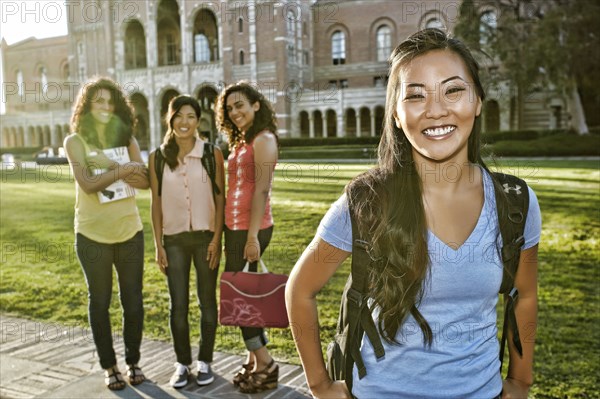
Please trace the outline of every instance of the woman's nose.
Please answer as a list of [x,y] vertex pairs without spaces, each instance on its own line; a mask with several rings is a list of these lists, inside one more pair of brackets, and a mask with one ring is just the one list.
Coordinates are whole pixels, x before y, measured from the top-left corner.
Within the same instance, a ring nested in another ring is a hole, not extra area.
[[435,95],[431,96],[426,105],[426,112],[425,116],[428,118],[437,119],[448,115],[448,110],[447,105],[444,99]]

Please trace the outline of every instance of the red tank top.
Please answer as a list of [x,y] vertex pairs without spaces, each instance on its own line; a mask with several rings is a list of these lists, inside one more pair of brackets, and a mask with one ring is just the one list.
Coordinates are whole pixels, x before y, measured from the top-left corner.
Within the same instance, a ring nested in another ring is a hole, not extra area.
[[[255,189],[255,166],[253,148],[252,143],[241,145],[234,149],[230,154],[228,158],[227,175],[228,173],[228,187],[225,210],[225,224],[231,230],[248,230],[249,228],[252,200]],[[271,190],[270,188],[265,209],[260,228],[261,230],[269,227],[273,225],[273,221],[270,202]],[[269,184],[271,188],[273,175],[271,174],[271,180]]]

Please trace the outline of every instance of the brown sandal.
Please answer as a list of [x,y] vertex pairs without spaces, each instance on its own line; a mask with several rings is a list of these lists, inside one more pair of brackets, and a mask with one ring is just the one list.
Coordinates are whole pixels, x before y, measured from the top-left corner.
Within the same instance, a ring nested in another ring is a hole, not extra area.
[[122,390],[125,388],[126,384],[122,377],[120,371],[114,366],[109,369],[105,369],[105,384],[109,390]]
[[242,381],[245,381],[249,376],[251,372],[251,371],[254,367],[254,363],[252,362],[247,364],[242,364],[242,369],[238,371],[236,375],[234,376],[232,381],[234,385],[234,386],[238,387]]
[[248,393],[250,394],[263,392],[263,391],[277,388],[278,382],[278,374],[279,369],[278,365],[272,360],[267,367],[260,371],[252,372],[246,380],[240,382],[239,388],[241,393]]
[[130,364],[132,365],[128,365],[127,375],[130,383],[132,385],[138,385],[144,382],[145,380],[145,376],[142,371],[140,367],[136,364]]

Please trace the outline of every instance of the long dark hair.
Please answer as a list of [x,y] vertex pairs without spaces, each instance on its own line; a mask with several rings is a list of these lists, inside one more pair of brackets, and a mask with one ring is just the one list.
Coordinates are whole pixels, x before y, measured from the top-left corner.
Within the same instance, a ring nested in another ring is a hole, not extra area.
[[[276,116],[272,106],[265,96],[247,81],[240,81],[226,87],[219,96],[216,103],[216,124],[227,134],[230,148],[236,148],[243,140],[247,143],[251,143],[257,134],[264,130],[268,130],[278,138]],[[256,112],[252,126],[243,134],[231,120],[227,111],[227,106],[226,102],[229,95],[236,92],[240,92],[246,97],[251,105],[259,101],[260,109]]]
[[[346,189],[348,200],[355,213],[363,237],[369,237],[371,246],[370,253],[373,259],[369,275],[369,295],[379,309],[378,327],[384,339],[390,343],[397,343],[396,334],[409,313],[414,317],[423,333],[425,343],[431,345],[433,337],[431,328],[418,309],[424,291],[423,283],[429,272],[429,261],[427,243],[427,224],[422,199],[421,181],[413,161],[412,146],[401,129],[396,126],[394,112],[400,89],[400,70],[416,57],[433,50],[449,50],[461,57],[469,71],[478,97],[483,101],[485,94],[479,78],[479,67],[468,48],[459,40],[451,38],[439,29],[425,29],[412,35],[395,48],[389,59],[389,79],[387,90],[383,132],[378,149],[378,166],[355,178]],[[481,146],[479,117],[476,117],[473,129],[468,140],[468,158],[471,163],[479,164],[487,170],[480,153]]]
[[174,133],[173,122],[176,115],[184,105],[189,105],[193,108],[198,120],[200,120],[201,112],[201,107],[196,99],[188,95],[180,95],[173,98],[169,103],[168,110],[165,117],[166,122],[168,127],[160,149],[168,166],[173,170],[178,166],[178,161],[177,156],[179,151],[179,147],[176,141],[176,137]]
[[127,101],[123,92],[116,82],[106,77],[96,77],[83,85],[79,92],[75,102],[74,111],[71,120],[71,127],[72,131],[82,136],[87,143],[98,148],[104,148],[103,144],[99,142],[98,134],[95,127],[95,121],[90,111],[92,102],[97,99],[99,90],[104,89],[108,90],[111,94],[111,99],[114,104],[114,110],[113,115],[106,127],[107,148],[122,146],[128,146],[133,135],[135,124],[134,110]]

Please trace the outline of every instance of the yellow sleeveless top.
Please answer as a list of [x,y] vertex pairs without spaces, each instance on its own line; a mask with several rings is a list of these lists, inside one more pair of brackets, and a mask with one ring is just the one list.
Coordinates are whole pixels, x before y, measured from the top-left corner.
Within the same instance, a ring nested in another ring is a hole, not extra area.
[[[123,242],[129,240],[139,231],[143,229],[143,227],[136,203],[135,197],[131,197],[107,203],[100,203],[97,193],[87,194],[76,181],[76,190],[75,215],[74,219],[75,233],[79,233],[94,241],[107,244],[113,244]],[[78,135],[84,146],[86,154],[90,154],[91,150],[86,142],[82,137]]]

